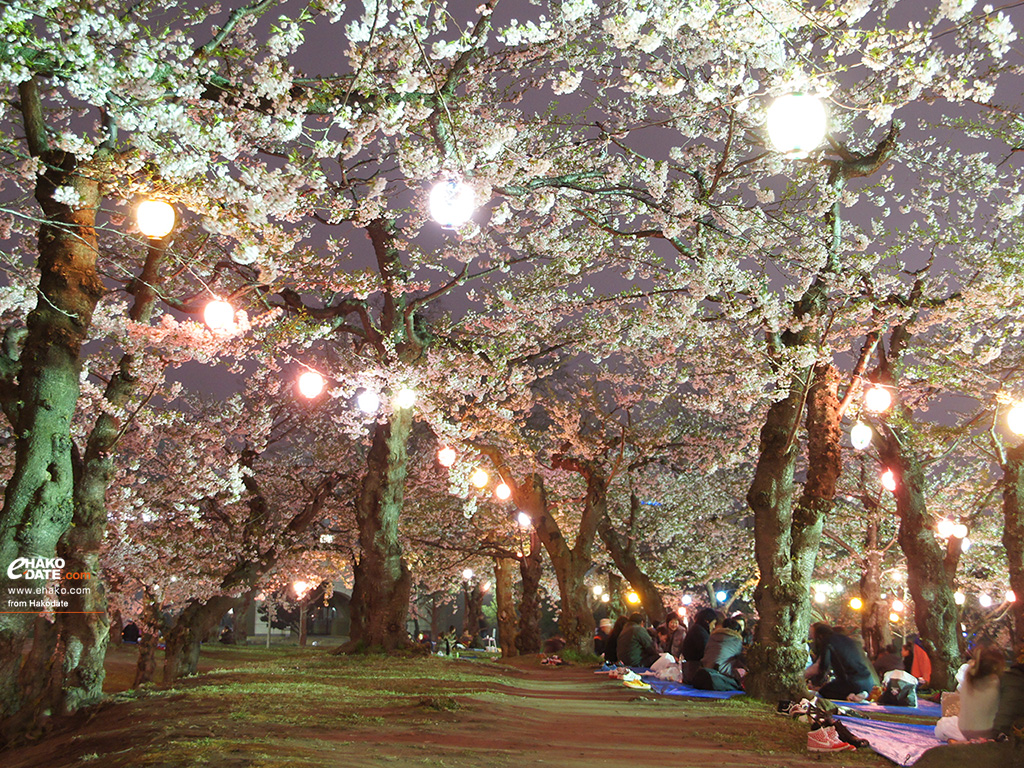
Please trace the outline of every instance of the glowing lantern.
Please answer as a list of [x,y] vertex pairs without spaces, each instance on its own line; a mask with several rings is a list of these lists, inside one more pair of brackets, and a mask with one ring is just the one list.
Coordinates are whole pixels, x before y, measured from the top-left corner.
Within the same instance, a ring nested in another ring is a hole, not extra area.
[[1007,425],[1011,432],[1018,435],[1024,434],[1024,404],[1020,403],[1015,403],[1009,410],[1006,417]]
[[631,605],[636,605],[640,603],[640,598],[638,594],[634,591],[626,592],[625,598],[627,603]]
[[300,581],[302,580],[293,582],[293,589],[297,597],[301,599],[311,586],[308,582]]
[[680,619],[685,619],[687,612],[686,608],[681,606],[677,610],[676,612]]
[[880,481],[882,486],[887,490],[894,492],[896,489],[896,479],[892,469],[887,469],[881,476]]
[[452,447],[444,446],[438,452],[438,462],[444,467],[451,467],[454,463],[457,457],[456,451]]
[[360,410],[368,414],[376,412],[380,405],[380,399],[375,391],[368,389],[364,389],[357,397],[357,404]]
[[489,592],[492,586],[490,581],[485,581],[481,586],[481,591],[485,593]]
[[311,399],[317,397],[324,391],[326,383],[324,377],[316,371],[305,371],[299,377],[297,382],[299,391],[303,396]]
[[827,595],[823,592],[815,592],[814,598],[815,602],[819,604],[824,604],[827,600]]
[[604,587],[600,585],[593,586],[593,593],[595,597],[599,597],[604,591]]
[[954,525],[952,532],[952,536],[956,538],[963,539],[967,537],[968,533],[968,529],[966,525],[962,523]]
[[965,605],[966,599],[966,595],[961,591],[957,591],[954,595],[954,601],[956,605],[961,606]]
[[1007,603],[1011,603],[1016,602],[1016,596],[1014,590],[1007,590],[1004,597]]
[[691,605],[693,599],[691,595],[684,595],[681,599],[681,603],[685,606]]
[[488,473],[482,468],[478,467],[474,471],[469,481],[477,488],[482,488],[487,485],[489,478]]
[[871,427],[862,421],[857,421],[850,430],[850,437],[852,446],[857,450],[863,450],[870,445],[873,435]]
[[892,610],[896,612],[902,612],[905,607],[904,603],[898,599],[894,599],[892,603]]
[[970,548],[972,544],[970,539],[965,537],[961,543],[961,552],[967,552]]
[[849,602],[850,608],[856,611],[862,610],[863,606],[863,602],[861,598],[857,597],[853,597]]
[[409,388],[403,388],[396,394],[394,402],[397,407],[403,409],[411,408],[416,403],[416,392]]
[[882,413],[888,409],[892,403],[892,395],[886,387],[879,385],[874,385],[867,390],[864,395],[864,406],[870,412],[878,414]]
[[805,157],[822,143],[827,127],[827,117],[823,103],[815,97],[800,93],[791,93],[777,98],[767,110],[767,126],[770,139],[777,150],[791,157]]
[[953,521],[947,518],[944,518],[937,523],[937,531],[940,537],[948,539],[953,535],[956,525]]
[[175,212],[173,207],[164,201],[156,200],[144,200],[136,209],[136,220],[141,233],[152,239],[161,239],[170,233],[174,226],[175,220]]
[[896,613],[892,611],[889,615],[889,618],[890,622],[895,623],[899,622],[901,617]]
[[717,601],[721,603],[725,602],[728,596],[725,591],[719,591],[715,594]]
[[520,511],[517,517],[518,523],[521,527],[525,529],[530,527],[532,523],[530,516],[524,512]]
[[472,187],[457,179],[450,178],[438,182],[431,191],[429,199],[429,208],[431,217],[446,229],[456,229],[469,221],[473,214],[476,206],[474,191]]
[[991,596],[984,593],[979,596],[978,601],[980,606],[984,608],[988,608],[992,606],[993,600]]
[[604,593],[601,597],[601,602],[606,603],[610,602],[610,596],[608,593]]
[[509,486],[502,481],[495,489],[495,493],[496,497],[500,500],[507,500],[511,495],[511,490]]
[[214,299],[207,304],[203,313],[205,323],[213,331],[226,330],[232,327],[234,323],[234,310],[232,306],[229,302],[219,299]]
[[463,579],[468,581],[473,578],[474,572],[472,568],[467,568],[463,569],[462,575]]

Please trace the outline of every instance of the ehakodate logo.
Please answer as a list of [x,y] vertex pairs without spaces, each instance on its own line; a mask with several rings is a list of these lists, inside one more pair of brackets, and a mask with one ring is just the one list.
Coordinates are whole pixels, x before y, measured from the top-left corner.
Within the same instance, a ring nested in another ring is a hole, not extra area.
[[61,558],[27,558],[21,557],[12,561],[7,570],[7,577],[12,580],[21,578],[32,579],[59,579],[61,570],[65,567],[65,561]]

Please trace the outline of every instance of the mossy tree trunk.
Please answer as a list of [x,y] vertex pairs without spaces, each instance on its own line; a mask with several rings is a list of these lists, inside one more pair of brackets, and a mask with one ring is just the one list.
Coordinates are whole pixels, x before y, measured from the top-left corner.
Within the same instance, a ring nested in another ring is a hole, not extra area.
[[495,590],[497,629],[497,635],[500,642],[502,657],[506,658],[518,655],[518,650],[516,646],[518,617],[516,612],[514,580],[513,573],[518,561],[511,558],[497,557],[493,560],[495,564]]
[[359,531],[359,554],[355,567],[355,577],[351,603],[352,619],[349,650],[356,647],[390,650],[408,645],[410,641],[405,629],[411,590],[411,575],[403,558],[399,534],[399,519],[403,504],[408,455],[407,448],[412,425],[411,409],[400,409],[393,413],[390,420],[375,426],[367,462],[367,468],[356,506],[356,518]]
[[542,646],[542,640],[540,630],[541,615],[540,594],[540,583],[543,575],[542,546],[537,532],[531,528],[528,538],[524,544],[524,550],[518,559],[520,572],[521,586],[519,609],[519,620],[515,637],[515,648],[521,654],[540,653]]
[[[41,159],[45,172],[38,178],[35,195],[43,214],[38,240],[39,302],[29,315],[16,363],[7,351],[0,382],[5,390],[0,397],[15,434],[14,468],[5,490],[0,526],[0,596],[5,603],[10,586],[42,589],[47,583],[40,579],[9,579],[6,566],[19,557],[56,558],[56,544],[69,525],[73,512],[73,479],[71,426],[79,393],[80,355],[102,287],[96,268],[98,246],[94,222],[101,197],[100,182],[105,153],[100,150],[85,168],[73,154],[50,147],[37,82],[32,78],[19,85],[20,105],[30,155]],[[31,696],[41,694],[18,685],[23,647],[31,634],[35,617],[33,613],[0,613],[0,718],[5,736],[18,735],[50,702],[32,702]],[[53,199],[57,187],[71,187],[80,201],[74,209]]]
[[1006,555],[1010,586],[1017,598],[1011,606],[1014,624],[1014,652],[1019,652],[1024,645],[1024,470],[1024,442],[1006,451],[997,443],[1001,451],[1000,463],[1004,474],[1002,482],[1004,523],[1002,541]]

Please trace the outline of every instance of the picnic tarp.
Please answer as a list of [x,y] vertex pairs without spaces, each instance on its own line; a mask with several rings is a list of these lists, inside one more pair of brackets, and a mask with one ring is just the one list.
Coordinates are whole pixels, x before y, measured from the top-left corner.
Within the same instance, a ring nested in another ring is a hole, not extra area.
[[944,740],[937,738],[934,733],[934,724],[922,724],[896,723],[888,721],[864,719],[846,716],[838,717],[855,736],[867,740],[872,750],[902,766],[912,766],[928,749],[945,744]]
[[681,683],[667,681],[645,676],[643,680],[651,685],[653,691],[664,695],[714,699],[726,699],[740,695],[745,695],[744,691],[723,691],[703,690]]
[[882,705],[871,702],[856,703],[843,700],[835,700],[836,704],[844,708],[848,707],[868,715],[885,713],[889,714],[932,718],[937,721],[941,716],[941,705],[934,702],[919,699],[917,707],[911,707]]

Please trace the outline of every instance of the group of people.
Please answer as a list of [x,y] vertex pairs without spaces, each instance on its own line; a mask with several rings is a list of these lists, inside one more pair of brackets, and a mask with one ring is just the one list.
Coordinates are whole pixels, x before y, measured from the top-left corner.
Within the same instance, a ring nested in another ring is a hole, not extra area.
[[[723,619],[715,609],[705,608],[697,613],[687,628],[677,614],[670,613],[666,621],[656,627],[645,627],[643,615],[637,612],[618,618],[614,623],[609,619],[602,620],[595,636],[595,653],[602,655],[608,664],[622,664],[633,667],[650,667],[662,654],[667,653],[680,662],[683,682],[701,687],[720,687],[739,688],[747,667],[743,655],[746,620],[738,615]],[[710,670],[713,674],[700,670]]]

